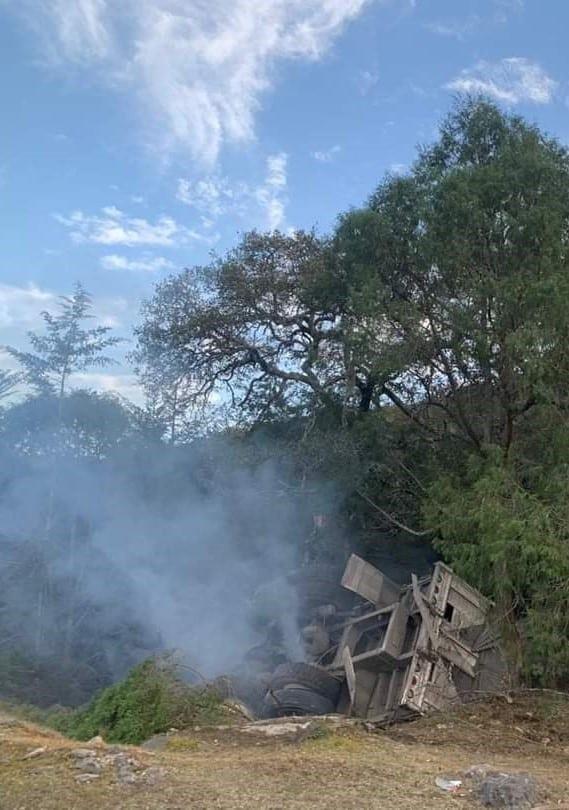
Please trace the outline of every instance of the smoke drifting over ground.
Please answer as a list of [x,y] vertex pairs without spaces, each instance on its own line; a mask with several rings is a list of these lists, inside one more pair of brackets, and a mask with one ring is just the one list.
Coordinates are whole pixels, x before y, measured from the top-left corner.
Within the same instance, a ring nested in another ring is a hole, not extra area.
[[[190,665],[209,677],[238,668],[246,651],[263,637],[253,597],[257,587],[298,565],[299,539],[307,534],[307,516],[279,478],[281,473],[272,463],[250,468],[233,464],[230,448],[217,440],[192,451],[164,450],[124,454],[114,462],[56,456],[25,458],[4,451],[0,500],[1,639],[22,651],[105,669],[107,678],[116,678],[139,657],[161,648],[177,648],[184,652]],[[282,582],[263,618],[278,625],[292,658],[299,655],[295,590]]]

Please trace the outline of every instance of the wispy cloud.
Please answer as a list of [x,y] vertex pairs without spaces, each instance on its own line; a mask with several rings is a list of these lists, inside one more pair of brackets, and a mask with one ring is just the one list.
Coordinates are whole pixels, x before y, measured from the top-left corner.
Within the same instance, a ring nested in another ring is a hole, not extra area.
[[116,254],[111,254],[102,256],[100,262],[102,268],[106,270],[119,271],[150,272],[155,272],[163,270],[172,270],[176,268],[175,263],[164,257],[158,256],[144,256],[134,259],[130,259],[124,256]]
[[464,40],[467,35],[473,33],[477,27],[481,24],[481,18],[477,15],[472,15],[467,18],[462,20],[458,20],[436,21],[425,24],[425,28],[434,34],[445,37],[454,38],[460,41]]
[[144,246],[176,247],[192,241],[206,241],[203,235],[176,222],[172,217],[162,216],[153,223],[143,218],[127,216],[124,212],[113,206],[102,208],[101,214],[89,215],[79,210],[72,212],[68,217],[56,213],[54,218],[68,229],[72,240],[77,243],[91,243],[105,245],[120,245],[129,247]]
[[514,105],[524,102],[539,104],[547,104],[552,100],[557,84],[540,65],[525,58],[514,57],[495,62],[480,62],[472,68],[465,69],[454,79],[447,84],[446,88],[458,92],[486,94],[501,102]]
[[232,182],[227,178],[217,175],[210,175],[195,181],[184,178],[179,178],[176,195],[178,200],[194,209],[201,215],[203,228],[212,228],[221,217],[229,215],[235,218],[247,220],[249,226],[253,224],[272,230],[284,228],[286,220],[287,157],[286,153],[278,153],[267,157],[265,178],[259,185],[253,185],[244,181]]
[[[12,331],[34,329],[43,326],[41,316],[42,312],[46,311],[55,312],[60,304],[60,294],[51,290],[40,287],[33,282],[21,285],[0,284],[0,328]],[[104,297],[95,299],[95,306],[94,315],[98,322],[104,325],[115,327],[120,326],[125,315],[128,315],[130,309],[127,300],[121,297]]]
[[214,163],[224,143],[246,141],[253,138],[255,118],[263,96],[271,87],[276,65],[283,60],[319,60],[349,22],[358,16],[372,0],[213,0],[207,2],[180,0],[19,0],[18,9],[42,35],[53,60],[96,71],[99,77],[119,90],[131,92],[149,114],[154,126],[154,143],[164,151],[182,147],[198,159]]
[[23,286],[4,284],[0,284],[0,328],[9,328],[15,326],[27,328],[38,322],[42,310],[48,309],[58,301],[55,293],[41,288],[31,282]]
[[268,157],[267,164],[267,175],[264,184],[256,189],[255,196],[264,214],[267,228],[271,231],[284,228],[286,221],[286,201],[284,195],[287,184],[287,156],[284,152]]
[[327,150],[315,151],[311,153],[313,158],[317,161],[323,163],[331,163],[335,158],[341,151],[341,145],[335,145]]

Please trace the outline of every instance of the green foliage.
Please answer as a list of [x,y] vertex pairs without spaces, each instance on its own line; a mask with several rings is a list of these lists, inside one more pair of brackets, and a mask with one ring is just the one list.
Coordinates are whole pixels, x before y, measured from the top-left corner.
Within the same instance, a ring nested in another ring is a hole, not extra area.
[[106,689],[84,710],[68,715],[60,716],[56,722],[60,731],[81,740],[87,740],[99,734],[108,742],[139,744],[154,734],[167,731],[170,727],[183,728],[196,724],[206,725],[221,721],[222,715],[222,700],[214,690],[203,687],[190,687],[178,678],[174,668],[152,658],[144,662],[131,671],[125,680]]
[[6,351],[19,362],[23,369],[25,381],[40,393],[63,397],[68,379],[73,372],[85,370],[92,367],[106,367],[113,361],[104,355],[105,350],[118,344],[121,340],[110,335],[110,327],[98,326],[86,330],[82,326],[82,322],[91,317],[90,311],[92,306],[91,298],[81,285],[77,284],[72,295],[60,297],[60,314],[54,315],[48,312],[42,313],[45,329],[44,334],[28,333],[33,352],[24,352],[12,347],[5,347]]
[[[550,500],[546,492],[535,489],[531,492],[520,482],[514,464],[505,464],[500,451],[494,448],[485,459],[471,457],[465,477],[445,475],[431,485],[424,507],[426,522],[439,530],[435,544],[458,573],[493,599],[513,657],[529,680],[544,686],[569,684],[569,536],[564,506],[561,513],[556,500]],[[565,487],[564,502],[569,498],[569,487]]]
[[20,375],[12,372],[0,369],[0,401],[10,396],[14,391],[20,380]]

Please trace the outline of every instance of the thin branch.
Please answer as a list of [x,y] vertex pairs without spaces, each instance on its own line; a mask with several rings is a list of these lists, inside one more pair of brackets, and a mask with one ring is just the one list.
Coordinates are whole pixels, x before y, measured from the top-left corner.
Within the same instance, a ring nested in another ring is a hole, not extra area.
[[357,494],[384,517],[395,526],[405,532],[417,537],[426,537],[435,534],[434,530],[417,531],[407,526],[376,504],[366,495],[357,489]]

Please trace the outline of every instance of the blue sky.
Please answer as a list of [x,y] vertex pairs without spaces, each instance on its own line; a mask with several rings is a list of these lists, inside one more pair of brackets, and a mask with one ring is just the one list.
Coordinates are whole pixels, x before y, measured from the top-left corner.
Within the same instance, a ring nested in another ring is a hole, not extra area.
[[[0,344],[25,342],[26,330],[37,327],[40,310],[52,307],[79,279],[93,295],[98,316],[128,338],[142,299],[150,295],[155,282],[182,267],[207,261],[211,252],[223,253],[248,228],[330,228],[339,212],[364,201],[386,171],[404,171],[414,157],[416,145],[431,140],[456,91],[482,91],[533,120],[564,142],[569,142],[569,61],[565,42],[569,23],[569,4],[563,0],[140,0],[0,0],[0,93],[4,112],[0,129]],[[121,363],[108,373],[84,375],[77,383],[137,395],[129,369]]]

